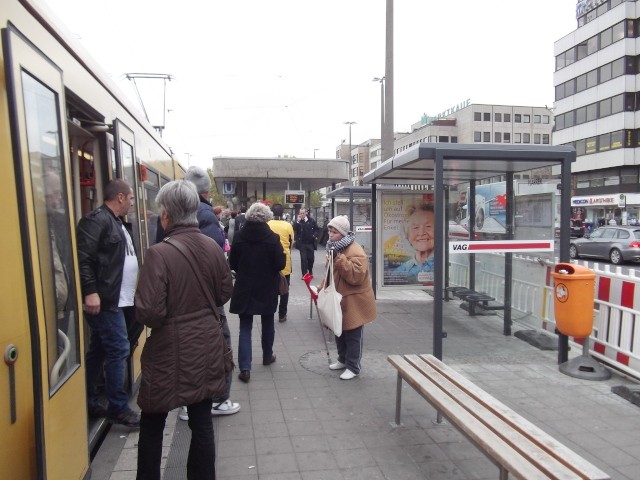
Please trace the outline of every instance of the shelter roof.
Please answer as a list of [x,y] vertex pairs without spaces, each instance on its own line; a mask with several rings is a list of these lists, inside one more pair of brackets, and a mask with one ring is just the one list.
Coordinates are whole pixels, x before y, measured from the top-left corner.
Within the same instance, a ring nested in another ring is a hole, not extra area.
[[436,162],[442,162],[444,184],[449,186],[500,176],[510,172],[516,173],[551,166],[558,166],[565,160],[575,161],[575,150],[569,146],[498,145],[422,143],[388,160],[376,169],[364,175],[363,182],[371,184],[396,184],[411,183],[434,184]]

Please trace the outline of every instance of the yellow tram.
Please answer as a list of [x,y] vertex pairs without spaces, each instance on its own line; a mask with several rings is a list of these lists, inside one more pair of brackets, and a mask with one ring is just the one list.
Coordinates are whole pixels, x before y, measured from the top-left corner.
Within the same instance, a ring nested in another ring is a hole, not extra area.
[[[131,184],[136,198],[127,220],[133,224],[139,259],[143,261],[145,249],[155,240],[153,209],[154,197],[162,184],[185,174],[157,133],[60,25],[56,24],[50,11],[37,0],[1,0],[0,19],[2,47],[0,77],[0,187],[3,197],[3,233],[0,237],[2,268],[0,278],[0,348],[4,354],[0,374],[0,478],[76,479],[90,476],[90,452],[105,424],[87,417],[84,359],[85,333],[76,253],[75,227],[79,218],[102,203],[102,188],[110,178],[123,178]],[[129,380],[132,395],[139,375],[140,346],[131,353]]]

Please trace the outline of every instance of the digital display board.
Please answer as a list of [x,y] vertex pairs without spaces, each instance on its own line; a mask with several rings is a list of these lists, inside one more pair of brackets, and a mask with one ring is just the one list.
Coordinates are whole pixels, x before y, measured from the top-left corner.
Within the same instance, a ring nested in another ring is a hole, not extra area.
[[285,193],[285,203],[290,204],[305,204],[305,191],[300,191],[286,190]]

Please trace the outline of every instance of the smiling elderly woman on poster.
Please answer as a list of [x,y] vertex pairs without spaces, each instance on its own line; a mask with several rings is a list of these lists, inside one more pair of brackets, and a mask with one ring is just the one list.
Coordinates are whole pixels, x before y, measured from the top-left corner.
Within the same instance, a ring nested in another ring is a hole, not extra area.
[[407,206],[405,212],[404,233],[407,240],[414,250],[413,255],[407,260],[396,268],[393,273],[403,278],[405,284],[421,284],[433,282],[434,260],[434,236],[435,216],[433,204],[429,202],[421,202]]

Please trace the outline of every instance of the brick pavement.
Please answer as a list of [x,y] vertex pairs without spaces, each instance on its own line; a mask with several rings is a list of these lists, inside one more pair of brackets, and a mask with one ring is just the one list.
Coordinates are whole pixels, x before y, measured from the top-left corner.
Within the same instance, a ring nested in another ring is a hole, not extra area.
[[[234,378],[232,399],[241,403],[242,409],[237,415],[215,418],[218,480],[272,479],[283,480],[428,479],[432,480],[497,479],[499,470],[449,424],[435,425],[435,411],[408,386],[403,393],[403,427],[394,427],[396,373],[386,360],[388,354],[432,352],[431,297],[424,292],[413,290],[381,294],[378,298],[379,319],[365,327],[363,369],[359,378],[341,382],[338,372],[330,371],[315,311],[309,319],[309,297],[299,273],[299,254],[295,250],[288,322],[276,325],[276,363],[267,367],[254,363],[250,382],[245,384]],[[575,379],[559,372],[554,351],[541,351],[516,338],[502,336],[502,320],[499,316],[471,317],[454,302],[444,305],[444,361],[529,420],[618,480],[639,479],[640,465],[640,409],[610,391],[612,386],[632,383],[617,374],[603,382]],[[137,432],[114,425],[92,465],[92,479],[130,480],[135,478]],[[184,478],[189,430],[174,411],[170,414],[165,435],[164,480]],[[259,321],[253,329],[254,358],[261,359]],[[228,315],[236,349],[237,345],[238,316]],[[327,332],[331,357],[336,358],[335,345]],[[321,272],[322,254],[318,252],[315,271]]]

